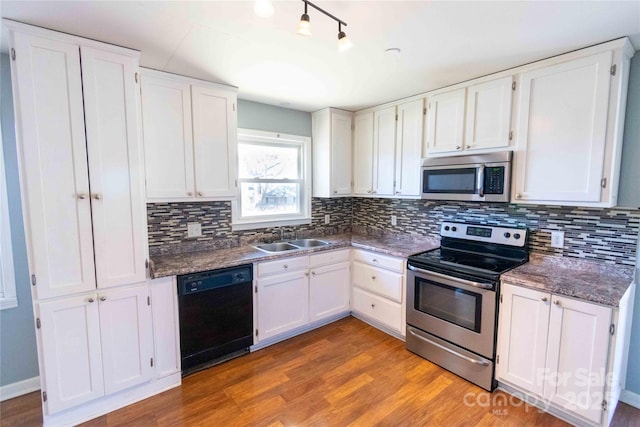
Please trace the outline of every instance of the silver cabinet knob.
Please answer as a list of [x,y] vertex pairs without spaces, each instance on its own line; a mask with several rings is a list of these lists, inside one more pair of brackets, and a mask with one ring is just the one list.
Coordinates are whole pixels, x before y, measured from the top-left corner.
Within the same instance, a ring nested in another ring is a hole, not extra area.
[[459,150],[463,147],[460,146],[456,146],[456,150]]
[[193,196],[195,194],[192,192],[187,192],[188,197],[189,196]]
[[521,199],[521,197],[522,197],[520,193],[516,193],[515,197],[517,198],[515,199]]
[[106,301],[107,297],[105,296],[101,296],[100,299],[100,301]]
[[400,191],[396,191],[395,193],[396,195],[400,195],[402,193]]
[[286,264],[282,266],[284,267],[282,268],[288,269],[288,265]]
[[377,192],[375,190],[370,193],[374,194],[377,194]]
[[372,280],[375,280],[376,278],[376,276],[371,276]]
[[560,306],[561,304],[559,300],[555,300],[553,301],[554,305]]
[[544,297],[540,299],[544,302],[547,302],[548,300],[548,298],[546,297]]
[[333,194],[338,194],[338,191],[337,190],[333,190]]
[[90,303],[93,303],[95,301],[94,298],[90,297],[87,301]]
[[375,304],[372,303],[371,306],[373,310],[375,308]]
[[374,258],[373,260],[372,258],[372,262],[377,263],[378,261],[378,260]]
[[82,200],[86,199],[87,195],[83,193],[78,193],[77,196],[77,198]]
[[102,199],[102,195],[98,193],[94,193],[96,194],[93,194],[93,198],[97,200],[98,200]]
[[313,271],[310,273],[314,276],[317,274],[315,273],[317,272]]
[[309,276],[309,272],[307,272],[309,271],[305,272],[305,276]]
[[467,146],[464,148],[469,149],[471,148],[471,145],[465,145]]

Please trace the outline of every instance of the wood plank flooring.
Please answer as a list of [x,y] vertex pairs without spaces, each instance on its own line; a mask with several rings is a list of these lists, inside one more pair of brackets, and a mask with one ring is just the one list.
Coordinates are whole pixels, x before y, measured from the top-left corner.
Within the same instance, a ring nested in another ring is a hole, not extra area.
[[[502,392],[488,393],[406,350],[403,343],[354,318],[350,317],[319,329],[187,377],[182,386],[85,423],[86,427],[103,426],[361,426],[383,425],[404,426],[520,426],[527,425],[566,426],[563,422]],[[39,392],[1,403],[0,418],[2,426],[28,426],[41,424]],[[614,426],[640,426],[640,410],[621,403],[614,418]]]

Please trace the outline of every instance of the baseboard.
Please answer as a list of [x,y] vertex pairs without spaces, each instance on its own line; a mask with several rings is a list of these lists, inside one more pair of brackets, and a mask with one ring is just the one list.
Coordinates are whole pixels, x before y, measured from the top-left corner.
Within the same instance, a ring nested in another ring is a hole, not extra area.
[[623,390],[619,400],[636,408],[640,409],[640,394],[635,393],[628,390]]
[[0,401],[4,401],[10,399],[26,394],[36,391],[40,389],[40,380],[38,376],[3,386],[0,386]]

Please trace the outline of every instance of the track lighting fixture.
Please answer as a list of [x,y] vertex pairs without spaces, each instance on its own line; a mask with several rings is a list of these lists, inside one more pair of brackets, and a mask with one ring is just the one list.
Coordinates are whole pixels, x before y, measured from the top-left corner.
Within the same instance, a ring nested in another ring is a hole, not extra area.
[[353,45],[351,41],[342,30],[342,26],[347,26],[347,24],[343,21],[307,0],[301,0],[305,3],[304,11],[298,24],[296,33],[300,35],[311,36],[310,20],[308,13],[308,6],[312,7],[325,15],[338,22],[338,51],[344,51],[348,49]]

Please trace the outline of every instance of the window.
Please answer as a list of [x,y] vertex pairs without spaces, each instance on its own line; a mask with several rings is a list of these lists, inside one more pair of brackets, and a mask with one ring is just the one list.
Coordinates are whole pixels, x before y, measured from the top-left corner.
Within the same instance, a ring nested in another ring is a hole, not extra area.
[[0,129],[0,309],[12,308],[17,307],[17,303],[13,262],[11,234],[8,211],[8,201],[6,185],[6,180],[4,163],[3,148],[1,128]]
[[274,226],[305,224],[310,223],[310,165],[309,152],[310,138],[306,137],[242,129],[238,129],[238,198],[232,205],[234,230],[250,229]]

